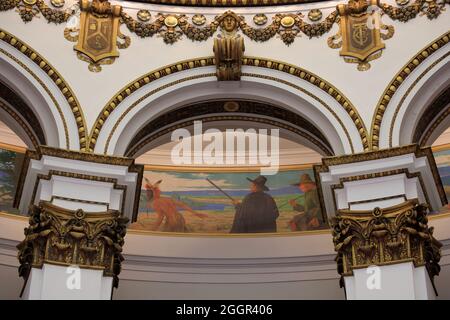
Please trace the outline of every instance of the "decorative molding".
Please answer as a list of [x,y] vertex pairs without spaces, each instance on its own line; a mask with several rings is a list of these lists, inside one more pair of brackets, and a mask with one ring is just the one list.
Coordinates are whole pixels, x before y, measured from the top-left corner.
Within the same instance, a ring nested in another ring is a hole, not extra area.
[[[144,165],[144,171],[154,171],[187,172],[235,172],[260,172],[261,166],[231,166],[225,167],[203,166],[195,167],[187,166],[161,165]],[[280,165],[278,171],[306,170],[313,170],[313,164],[302,164],[294,165],[288,164],[290,165]]]
[[241,79],[242,67],[242,61],[245,49],[244,41],[242,37],[236,34],[236,30],[238,26],[238,19],[236,15],[230,12],[220,20],[220,25],[223,30],[222,34],[214,38],[214,43],[213,48],[216,71],[218,81],[238,81]]
[[[364,149],[369,150],[368,132],[357,110],[347,97],[330,83],[315,74],[296,66],[282,62],[256,57],[248,57],[244,56],[242,63],[244,65],[275,70],[286,73],[311,83],[329,95],[343,107],[354,123],[359,133]],[[101,129],[111,113],[115,110],[120,103],[135,91],[167,75],[191,69],[215,65],[213,57],[206,57],[191,60],[187,60],[172,64],[150,72],[138,78],[130,83],[113,96],[102,110],[94,124],[91,133],[89,149],[94,150]],[[122,119],[137,105],[145,99],[158,92],[169,87],[188,80],[206,77],[215,76],[215,74],[204,74],[181,79],[152,90],[140,98],[123,112],[113,127],[110,132],[105,146],[104,152],[106,155],[110,140]],[[309,95],[320,103],[331,112],[341,125],[349,140],[352,150],[353,150],[352,141],[346,128],[335,112],[330,107],[303,88],[277,78],[254,74],[245,73],[241,76],[264,78],[280,82],[295,88]]]
[[[329,47],[334,49],[341,48],[340,55],[344,57],[345,62],[358,64],[357,69],[364,72],[370,68],[370,61],[374,60],[380,57],[385,46],[382,40],[390,39],[394,34],[394,30],[393,26],[384,25],[381,21],[381,15],[376,10],[368,11],[369,6],[374,7],[379,5],[379,0],[350,0],[347,5],[343,4],[336,5],[340,17],[339,22],[340,27],[337,34],[328,38],[328,43]],[[381,30],[386,30],[388,33],[381,33]]]
[[[398,169],[380,172],[348,177],[344,177],[339,179],[339,184],[335,184],[330,186],[332,191],[333,199],[334,206],[336,211],[338,211],[335,190],[344,188],[344,183],[364,180],[403,174],[409,179],[416,178],[418,179],[426,201],[427,203],[431,203],[430,202],[427,190],[424,183],[422,175],[420,172],[410,173],[408,169],[404,168],[405,169]],[[387,197],[362,201],[352,202],[355,203],[364,203],[377,201],[381,200],[385,200],[391,198],[399,197],[398,194],[397,196]],[[430,208],[437,210],[440,208]],[[408,199],[403,195],[405,197],[405,201]],[[347,204],[351,204],[350,202]]]
[[[77,54],[78,58],[89,63],[88,69],[93,72],[100,72],[102,69],[101,65],[112,64],[119,55],[117,48],[124,49],[128,47],[131,42],[130,37],[123,35],[120,31],[120,18],[122,11],[122,7],[118,5],[112,5],[106,0],[80,0],[79,4],[81,12],[80,19],[80,26],[77,28],[65,28],[64,35],[67,40],[78,43],[73,47]],[[118,42],[119,37],[124,42]]]
[[[32,48],[21,40],[11,34],[0,28],[0,40],[1,40],[18,50],[34,62],[39,68],[43,70],[59,89],[64,97],[67,101],[70,107],[78,128],[80,149],[82,151],[89,151],[86,147],[87,137],[88,137],[86,124],[82,109],[74,93],[68,84],[56,69],[38,53]],[[58,111],[62,118],[66,134],[66,142],[68,148],[69,146],[69,139],[67,125],[62,112],[55,98],[51,95],[50,91],[40,79],[36,76],[34,76],[51,96],[53,101],[58,109]],[[5,51],[1,50],[2,54],[3,53],[26,69],[30,73],[32,72],[16,58]]]
[[30,211],[29,227],[25,229],[25,239],[17,246],[19,250],[18,257],[20,265],[18,274],[27,281],[32,268],[42,268],[44,263],[56,264],[64,266],[77,265],[81,268],[104,270],[104,276],[113,276],[113,287],[118,288],[118,275],[121,269],[121,263],[124,259],[121,253],[125,235],[128,218],[121,216],[119,212],[114,210],[98,213],[85,212],[81,209],[74,211],[55,206],[47,202],[41,201],[39,206],[31,206]]
[[184,6],[207,7],[241,7],[264,6],[275,6],[295,4],[301,4],[315,2],[318,0],[135,0],[139,2],[151,4],[170,5]]
[[[403,104],[407,97],[424,76],[434,68],[438,64],[443,60],[450,56],[450,52],[447,53],[435,61],[422,72],[408,88],[405,93],[396,107],[391,123],[389,133],[389,146],[392,147],[393,143],[393,132],[395,123],[399,112]],[[444,97],[439,101],[433,101],[427,109],[431,112],[424,111],[422,114],[422,119],[418,122],[412,141],[412,143],[419,143],[419,145],[424,146],[424,144],[420,143],[418,137],[415,137],[415,134],[419,131],[424,130],[430,123],[433,117],[436,116],[436,111],[440,111],[445,105],[445,99],[450,102],[450,96]],[[450,92],[450,88],[446,90]],[[424,116],[426,119],[423,118]]]
[[371,265],[379,266],[412,261],[415,267],[425,266],[432,282],[435,276],[439,275],[440,269],[439,264],[442,244],[433,237],[433,227],[428,227],[427,204],[418,204],[416,200],[410,200],[401,204],[383,209],[377,208],[365,211],[349,210],[339,210],[337,216],[331,219],[333,240],[337,254],[336,258],[339,274],[341,274],[341,287],[343,283],[343,277],[353,275],[353,269],[366,268]]
[[[134,159],[102,155],[84,152],[78,152],[69,150],[53,148],[48,146],[40,146],[36,151],[27,150],[25,156],[18,181],[13,206],[18,208],[23,191],[26,178],[31,160],[40,160],[43,156],[47,156],[67,159],[102,164],[122,166],[127,167],[129,172],[137,173],[135,196],[132,217],[136,219],[138,212],[140,192],[142,185],[144,166],[136,164]],[[73,178],[77,178],[114,183],[118,181],[114,179],[74,173],[67,173]],[[63,175],[66,174],[59,171],[53,171],[56,174]],[[124,198],[121,204],[125,203]],[[48,177],[44,175],[43,178]],[[34,194],[32,198],[34,200]],[[37,184],[39,177],[36,182]]]
[[27,124],[17,112],[11,108],[6,104],[0,100],[0,109],[2,109],[12,117],[16,123],[20,125],[20,126],[25,132],[28,137],[31,141],[33,145],[34,148],[38,148],[39,144],[39,143],[36,137]]
[[[316,181],[320,181],[320,173],[329,172],[329,167],[332,166],[355,163],[365,161],[377,160],[409,154],[414,154],[417,158],[422,157],[426,157],[430,165],[430,169],[438,191],[442,205],[447,204],[447,199],[445,191],[443,187],[433,154],[431,147],[421,147],[415,144],[405,146],[387,149],[368,151],[370,152],[359,153],[334,157],[328,157],[322,158],[322,164],[313,166],[315,174]],[[323,200],[322,188],[320,183],[318,183],[318,190],[319,196]]]
[[64,130],[65,142],[68,147],[70,144],[70,140],[67,123],[62,110],[58,102],[48,87],[43,80],[38,77],[32,70],[13,55],[6,51],[0,48],[0,53],[1,53],[12,60],[16,63],[33,77],[45,91],[49,96],[58,112],[61,119],[62,125]]
[[[40,180],[45,180],[50,181],[53,176],[58,176],[76,179],[86,180],[90,181],[103,182],[113,184],[113,189],[118,190],[122,190],[123,194],[121,211],[123,214],[126,198],[127,185],[119,185],[116,178],[109,178],[91,175],[88,175],[70,172],[60,171],[55,170],[51,170],[46,174],[38,174],[35,183],[32,195],[29,206],[33,206],[36,199],[36,194],[39,186]],[[89,203],[91,202],[83,200],[77,199],[73,199],[70,201],[76,201],[82,203]],[[52,196],[50,203],[54,198],[60,198],[62,197]],[[137,217],[137,213],[133,215],[133,219]]]
[[379,147],[379,141],[380,129],[383,117],[392,97],[406,78],[410,75],[413,70],[437,50],[447,44],[450,38],[450,31],[439,37],[417,53],[414,57],[410,59],[406,65],[397,73],[385,89],[378,102],[373,116],[371,130],[371,149],[376,151]]
[[[335,23],[341,23],[341,30],[339,34],[330,38],[329,45],[335,49],[343,43],[333,43],[340,35],[344,35],[344,47],[345,45],[345,28],[343,27],[348,19],[347,12],[352,11],[351,15],[358,15],[357,19],[368,15],[369,0],[349,0],[347,6],[338,5],[336,10],[332,11],[323,21],[311,23],[304,22],[302,13],[278,13],[272,16],[272,21],[269,25],[261,27],[266,24],[265,20],[257,19],[255,24],[260,26],[255,28],[249,25],[243,16],[240,16],[229,10],[215,17],[211,22],[207,23],[197,14],[189,18],[186,14],[158,13],[152,21],[150,12],[142,17],[142,9],[138,11],[138,19],[134,18],[122,10],[117,11],[121,19],[120,23],[124,23],[130,31],[142,38],[158,35],[168,44],[172,44],[181,39],[183,35],[193,41],[204,41],[212,37],[221,26],[222,22],[232,17],[237,29],[253,41],[264,42],[278,35],[286,45],[292,44],[296,38],[304,34],[310,38],[319,37],[329,32]],[[33,17],[41,13],[48,22],[57,23],[64,23],[77,12],[74,8],[66,9],[50,9],[43,0],[35,0],[24,2],[17,0],[0,0],[0,12],[16,8],[24,22],[32,21]],[[377,7],[392,19],[406,22],[420,14],[426,15],[428,19],[435,19],[445,10],[446,0],[416,0],[413,4],[399,7],[381,3],[377,0],[370,0],[371,7]],[[178,3],[182,5],[196,5],[200,4],[208,6],[227,5],[231,6],[262,5],[275,5],[291,3],[302,3],[309,2],[309,0],[196,0],[189,1],[177,0],[148,0],[152,3],[165,3],[169,4]],[[393,27],[380,24],[380,30],[387,30],[387,34],[381,34],[379,29],[375,28],[372,33],[378,40],[375,47],[382,50],[381,38],[387,39],[393,36]],[[346,58],[346,62],[359,62],[359,70],[367,70],[369,66],[368,61],[381,56],[381,51],[378,52],[362,59],[358,58]],[[118,46],[125,49],[130,43],[130,38],[121,34],[115,26],[107,37],[115,46],[115,30],[124,41]],[[110,5],[107,0],[93,0],[102,10]],[[70,34],[76,30],[68,28],[65,32],[66,38],[77,41],[77,37]],[[321,14],[308,14],[310,21],[317,21],[321,19]],[[99,71],[99,65],[95,63],[90,65],[92,71]],[[89,0],[79,0],[83,11],[84,4]],[[111,59],[106,59],[104,63],[112,63]],[[367,27],[365,30],[359,29],[365,33],[369,32]],[[364,49],[356,49],[362,54]],[[92,56],[88,61],[92,62]],[[103,15],[106,11],[101,11]]]
[[38,119],[31,109],[24,100],[5,84],[0,81],[0,98],[4,100],[7,104],[3,103],[0,99],[0,108],[4,109],[23,129],[36,149],[39,144],[46,144],[45,136],[39,121]]
[[[200,119],[205,122],[218,121],[232,121],[236,120],[251,121],[269,124],[291,131],[305,138],[322,150],[324,155],[333,155],[333,151],[331,146],[322,132],[306,119],[299,115],[291,111],[275,106],[263,103],[248,101],[235,101],[238,110],[232,111],[239,114],[230,115],[226,108],[227,101],[223,101],[219,100],[196,103],[194,108],[190,105],[179,108],[166,113],[147,123],[130,141],[125,152],[126,157],[134,157],[137,152],[150,142],[159,137],[176,129],[185,127],[193,124],[194,119]],[[272,119],[262,118],[265,116]],[[298,127],[304,130],[300,130],[296,127]]]
[[414,133],[413,138],[413,142],[417,143],[422,146],[426,144],[430,137],[438,126],[450,115],[450,87],[448,87],[435,98],[422,114]]

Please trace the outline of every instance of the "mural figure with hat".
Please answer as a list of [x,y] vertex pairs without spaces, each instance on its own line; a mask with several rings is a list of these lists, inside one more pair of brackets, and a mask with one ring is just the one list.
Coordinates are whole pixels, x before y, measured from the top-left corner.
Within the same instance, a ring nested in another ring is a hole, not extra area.
[[184,218],[177,208],[181,208],[190,212],[195,216],[202,219],[207,217],[207,215],[199,213],[195,211],[183,202],[170,198],[161,196],[161,191],[159,186],[162,180],[157,181],[155,184],[151,184],[149,180],[145,178],[146,183],[145,187],[147,195],[147,206],[153,207],[157,215],[157,219],[153,226],[152,230],[157,230],[164,221],[162,231],[171,232],[188,232]]
[[292,231],[301,231],[321,228],[321,210],[316,184],[311,178],[309,174],[306,173],[301,175],[299,182],[292,184],[294,186],[298,186],[299,190],[304,194],[304,204],[302,205],[298,203],[295,199],[290,199],[289,203],[295,212],[300,212],[293,217],[289,223]]
[[230,233],[249,233],[272,232],[277,232],[277,226],[276,221],[279,215],[277,206],[272,196],[264,192],[270,189],[264,184],[267,182],[267,178],[263,176],[259,176],[253,180],[249,178],[246,179],[251,182],[250,189],[250,193],[246,195],[242,202],[235,200],[236,212]]

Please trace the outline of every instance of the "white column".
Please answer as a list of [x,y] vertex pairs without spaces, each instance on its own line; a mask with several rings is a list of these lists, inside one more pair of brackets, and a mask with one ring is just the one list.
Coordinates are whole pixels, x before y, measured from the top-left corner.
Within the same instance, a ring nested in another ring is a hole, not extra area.
[[[435,293],[430,276],[436,275],[435,269],[429,274],[425,266],[431,263],[424,258],[424,246],[432,247],[436,250],[433,263],[439,259],[439,244],[432,236],[432,230],[426,229],[417,230],[428,235],[433,241],[426,242],[415,234],[404,231],[404,227],[412,229],[421,226],[418,222],[413,226],[394,219],[398,216],[405,216],[409,210],[416,212],[414,208],[418,204],[426,204],[431,211],[437,210],[446,203],[445,195],[430,148],[419,148],[416,144],[403,147],[332,158],[325,158],[322,165],[316,167],[316,177],[320,182],[321,198],[329,219],[334,228],[333,238],[338,256],[342,258],[338,263],[338,269],[343,278],[347,299],[435,299]],[[374,231],[374,223],[379,230],[398,229],[398,234],[391,234],[391,231]],[[399,248],[397,258],[390,254],[394,248]],[[421,209],[419,207],[419,220],[423,225]]]
[[[22,295],[22,299],[111,299],[114,282],[113,274],[114,256],[108,257],[109,261],[99,262],[107,250],[103,240],[89,242],[86,229],[82,230],[69,221],[71,216],[77,219],[80,226],[86,223],[99,223],[107,220],[114,224],[121,215],[133,221],[137,213],[137,203],[140,191],[143,167],[135,165],[132,159],[108,157],[43,147],[37,152],[28,152],[23,169],[16,202],[22,214],[29,215],[30,206],[47,208],[53,217],[53,212],[67,229],[70,224],[71,234],[57,232],[58,236],[50,238],[55,232],[41,231],[43,241],[47,241],[44,249],[38,250],[39,243],[33,240],[34,235],[26,237],[22,245],[28,248],[33,248],[33,261],[31,271],[23,273],[26,279]],[[105,233],[113,241],[121,239]],[[30,222],[30,234],[35,226]],[[52,224],[51,228],[58,228],[57,224]]]

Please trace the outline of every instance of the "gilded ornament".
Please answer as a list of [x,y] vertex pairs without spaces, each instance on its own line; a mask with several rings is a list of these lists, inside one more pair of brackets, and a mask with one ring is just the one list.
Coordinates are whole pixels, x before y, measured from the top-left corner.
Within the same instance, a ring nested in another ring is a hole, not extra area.
[[[332,48],[341,48],[339,54],[344,57],[344,61],[348,63],[358,63],[357,69],[364,72],[370,68],[370,61],[374,60],[380,57],[386,45],[381,41],[392,37],[394,33],[394,27],[382,24],[379,12],[375,11],[369,12],[368,10],[369,4],[373,6],[377,6],[377,0],[350,0],[347,5],[339,4],[337,7],[340,17],[340,28],[337,34],[328,39],[328,45]],[[387,31],[386,33],[381,33],[381,29]]]
[[177,26],[178,24],[178,19],[174,16],[172,15],[168,15],[164,20],[164,24],[168,27],[173,28]]
[[382,265],[412,261],[415,267],[425,266],[431,280],[440,272],[439,261],[441,257],[441,243],[433,237],[433,228],[428,226],[428,206],[424,204],[418,204],[417,199],[413,199],[392,207],[382,209],[376,208],[371,211],[340,210],[331,222],[333,230],[333,240],[337,254],[338,271],[342,277],[352,275],[354,269],[367,267],[371,265]]
[[221,28],[224,33],[233,34],[236,32],[239,27],[239,23],[242,19],[241,17],[237,16],[237,14],[231,11],[226,11],[225,13],[217,18],[216,18],[219,23]]
[[295,22],[295,20],[292,16],[288,15],[290,16],[286,16],[281,19],[281,25],[286,28],[289,28],[293,26]]
[[[80,0],[80,23],[79,28],[66,28],[64,34],[67,40],[72,41],[78,41],[73,50],[77,51],[77,57],[81,60],[89,63],[88,69],[93,72],[98,72],[102,70],[101,65],[107,65],[112,64],[119,55],[118,49],[127,48],[130,44],[130,38],[124,35],[120,31],[120,19],[122,11],[122,7],[117,5],[112,5],[106,0],[94,0],[91,2],[88,0]],[[118,41],[122,38],[123,42]]]
[[54,7],[59,8],[64,6],[65,4],[65,0],[51,0],[51,3]]
[[238,111],[240,107],[238,102],[232,101],[228,101],[224,103],[223,107],[225,111],[230,112],[236,112]]
[[145,22],[149,21],[151,17],[151,13],[147,10],[143,9],[138,11],[137,16],[139,20]]
[[32,206],[29,213],[30,219],[30,225],[24,230],[25,238],[18,246],[19,276],[27,280],[32,268],[41,268],[46,263],[52,263],[62,265],[77,265],[81,268],[103,270],[105,276],[113,276],[113,287],[117,288],[121,262],[123,261],[122,251],[128,218],[122,217],[119,211],[112,210],[96,213],[85,212],[81,209],[73,211],[62,208],[45,201],[41,201],[38,206]]
[[23,0],[23,2],[24,4],[32,6],[32,5],[36,4],[37,0]]
[[411,0],[396,0],[397,5],[402,6],[403,6],[407,5],[410,1]]
[[206,22],[206,17],[202,14],[196,14],[192,17],[192,21],[194,25],[200,26],[205,24]]
[[265,14],[257,14],[253,17],[253,21],[256,25],[261,26],[267,23],[268,18],[267,17]]
[[311,21],[315,21],[313,22],[320,20],[322,17],[322,13],[320,9],[313,9],[308,12],[308,17]]
[[219,35],[214,41],[213,49],[216,68],[216,74],[219,81],[239,81],[241,77],[242,60],[245,49],[243,38],[239,35],[226,35],[223,37]]

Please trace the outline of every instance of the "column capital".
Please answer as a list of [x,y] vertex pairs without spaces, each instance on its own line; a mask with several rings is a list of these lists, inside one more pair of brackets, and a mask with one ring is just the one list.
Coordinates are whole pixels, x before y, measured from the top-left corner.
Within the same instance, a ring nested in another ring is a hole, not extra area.
[[125,235],[128,218],[121,216],[118,210],[109,210],[105,212],[86,212],[81,209],[75,210],[69,210],[53,205],[46,201],[42,201],[37,205],[31,205],[30,210],[30,225],[24,230],[25,238],[17,247],[19,251],[18,256],[20,264],[19,275],[27,281],[31,268],[41,268],[44,264],[52,264],[62,266],[70,266],[74,265],[86,269],[103,270],[103,275],[113,277],[113,287],[118,287],[118,275],[121,269],[121,263],[124,259],[121,253]]
[[337,256],[338,272],[343,276],[352,276],[355,269],[367,268],[372,265],[380,266],[412,261],[415,267],[425,266],[431,280],[440,272],[439,262],[441,255],[442,244],[433,237],[433,228],[428,226],[428,220],[427,216],[428,208],[426,204],[419,204],[417,200],[410,200],[395,206],[382,209],[377,207],[372,210],[339,210],[336,216],[332,218],[331,223],[333,230],[333,240]]

